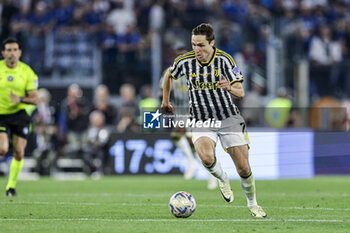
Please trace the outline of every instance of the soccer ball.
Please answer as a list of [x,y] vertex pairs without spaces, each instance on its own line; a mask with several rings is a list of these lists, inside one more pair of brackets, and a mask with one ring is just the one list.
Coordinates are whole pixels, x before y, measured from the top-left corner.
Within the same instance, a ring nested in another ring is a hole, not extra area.
[[170,199],[169,204],[169,208],[172,215],[178,218],[186,218],[192,215],[196,208],[196,203],[194,198],[190,193],[183,191],[182,191],[175,193]]

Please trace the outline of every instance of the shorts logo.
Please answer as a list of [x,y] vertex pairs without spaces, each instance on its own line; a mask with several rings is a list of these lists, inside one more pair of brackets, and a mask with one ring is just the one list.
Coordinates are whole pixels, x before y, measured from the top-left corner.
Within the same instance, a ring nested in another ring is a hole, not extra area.
[[156,112],[144,112],[143,123],[143,128],[146,129],[157,129],[161,128],[161,113],[159,113],[159,109],[158,108]]
[[8,78],[7,78],[9,82],[12,82],[14,78],[12,77],[14,76],[8,76]]
[[22,130],[25,135],[27,135],[29,131],[28,128],[29,127],[24,127],[26,128],[22,128],[24,129]]

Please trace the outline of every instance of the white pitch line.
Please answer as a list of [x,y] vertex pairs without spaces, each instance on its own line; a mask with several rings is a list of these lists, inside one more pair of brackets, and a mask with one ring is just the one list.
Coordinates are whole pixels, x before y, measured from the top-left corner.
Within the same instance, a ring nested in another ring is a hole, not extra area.
[[341,197],[346,197],[350,196],[350,194],[348,193],[321,193],[323,192],[317,193],[280,193],[269,193],[259,192],[259,196],[268,196],[272,197],[274,196],[291,197],[332,197],[336,198]]
[[28,202],[23,201],[15,202],[6,202],[2,201],[4,202],[0,202],[0,204],[8,204],[12,205],[17,204],[21,204],[34,205],[32,204],[39,205],[69,205],[86,206],[90,206],[101,205],[101,203],[90,203],[68,202],[38,202],[40,201]]
[[[64,196],[75,197],[83,197],[81,196],[90,197],[94,197],[119,196],[140,197],[169,197],[170,193],[146,193],[142,194],[130,193],[63,193],[37,194],[31,193],[29,194],[25,194],[23,195],[32,196],[42,196],[47,197],[51,196],[56,197],[56,196],[60,197]],[[262,197],[266,196],[273,197],[275,196],[290,197],[334,197],[332,198],[346,197],[350,196],[350,194],[348,193],[306,193],[302,194],[298,193],[269,193],[259,192],[259,196]]]
[[[90,203],[68,202],[37,202],[39,201],[31,202],[27,202],[23,201],[19,202],[8,202],[2,201],[0,204],[4,204],[13,205],[19,204],[34,205],[32,204],[39,205],[62,205],[83,206],[92,206],[103,205],[100,203]],[[298,210],[313,210],[320,211],[318,210],[333,211],[350,211],[349,207],[345,209],[339,208],[333,208],[311,207],[272,207],[264,206],[264,208],[269,209],[280,209],[289,210],[293,209]],[[114,206],[136,206],[134,207],[141,206],[167,206],[167,204],[163,203],[144,203],[146,204],[140,203],[106,203],[107,205]],[[246,206],[224,205],[219,205],[201,204],[197,204],[197,207],[212,208],[247,208]]]
[[[269,209],[288,209],[305,210],[320,210],[337,211],[349,211],[350,209],[335,208],[331,208],[313,207],[280,207],[272,206],[274,207],[263,206],[264,208]],[[246,206],[242,206],[226,205],[197,205],[197,206],[201,207],[205,207],[214,208],[212,207],[219,208],[247,208]]]
[[32,194],[26,194],[27,196],[31,196],[50,197],[60,197],[64,196],[73,197],[83,197],[81,196],[88,197],[103,197],[117,196],[140,197],[169,197],[173,194],[169,193],[148,193],[144,194],[126,193],[69,193],[41,194],[36,194],[30,193]]
[[271,219],[215,219],[109,219],[87,218],[79,218],[75,219],[69,218],[64,218],[42,219],[32,219],[28,218],[24,219],[16,218],[11,218],[7,219],[0,219],[0,222],[11,221],[35,221],[39,222],[41,221],[45,222],[50,221],[92,221],[115,222],[127,222],[125,223],[132,222],[174,222],[178,223],[193,222],[309,222],[330,223],[339,223],[350,222],[346,221],[337,219]]

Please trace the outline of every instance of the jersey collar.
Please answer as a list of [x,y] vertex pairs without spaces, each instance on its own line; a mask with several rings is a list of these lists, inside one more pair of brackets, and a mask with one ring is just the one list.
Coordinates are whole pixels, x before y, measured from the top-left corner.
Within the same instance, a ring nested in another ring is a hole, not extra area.
[[213,46],[214,50],[213,54],[210,60],[208,61],[210,62],[204,63],[200,62],[197,58],[198,57],[194,57],[196,58],[196,60],[200,66],[201,67],[206,66],[210,66],[213,61],[214,60],[216,56],[217,51],[218,50],[214,47]]

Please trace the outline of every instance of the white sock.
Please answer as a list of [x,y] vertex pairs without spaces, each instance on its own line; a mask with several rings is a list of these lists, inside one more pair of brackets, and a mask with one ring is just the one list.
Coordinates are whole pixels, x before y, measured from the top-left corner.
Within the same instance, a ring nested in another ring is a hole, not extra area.
[[186,137],[187,136],[182,136],[179,141],[175,143],[177,147],[181,149],[181,150],[185,155],[187,158],[189,162],[194,162],[194,156],[190,145]]
[[228,179],[227,175],[223,170],[219,161],[215,158],[214,164],[209,167],[204,166],[213,176],[217,178],[222,182],[223,182]]
[[256,193],[255,182],[253,174],[251,172],[251,175],[247,178],[242,178],[241,176],[241,185],[246,196],[247,200],[247,204],[250,209],[253,206],[257,205],[256,197]]

